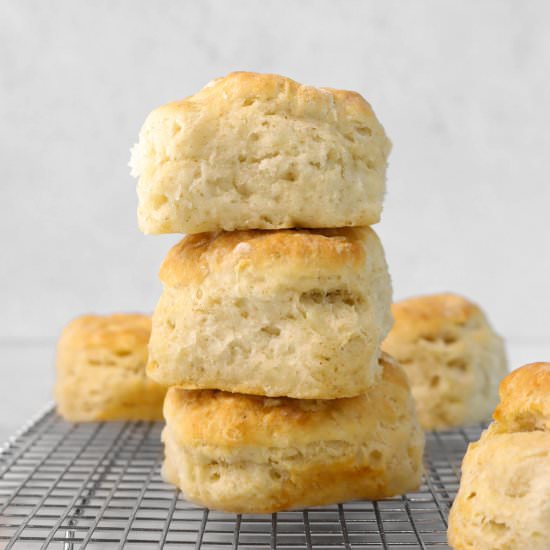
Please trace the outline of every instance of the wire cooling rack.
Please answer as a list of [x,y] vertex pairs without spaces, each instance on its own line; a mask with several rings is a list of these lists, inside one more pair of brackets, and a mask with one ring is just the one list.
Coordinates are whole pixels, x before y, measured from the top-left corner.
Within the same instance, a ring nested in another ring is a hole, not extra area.
[[401,497],[376,502],[362,501],[268,515],[235,515],[209,511],[186,502],[175,490],[161,480],[162,447],[160,443],[161,424],[146,422],[76,424],[66,423],[50,408],[7,444],[0,454],[0,548],[77,550],[81,548],[98,549],[200,548],[207,550],[234,548],[251,549],[352,549],[356,548],[399,549],[447,549],[446,532],[448,511],[458,488],[460,463],[468,443],[479,438],[481,427],[427,434],[426,473],[421,490]]

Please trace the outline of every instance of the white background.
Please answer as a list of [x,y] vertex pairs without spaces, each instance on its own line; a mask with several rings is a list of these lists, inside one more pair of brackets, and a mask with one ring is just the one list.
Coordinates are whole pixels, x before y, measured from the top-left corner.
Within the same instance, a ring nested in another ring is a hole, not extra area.
[[458,291],[479,302],[508,343],[513,367],[524,361],[550,358],[550,255],[549,251],[550,183],[550,3],[546,1],[462,0],[400,1],[318,0],[148,1],[0,0],[0,231],[2,248],[0,274],[0,342],[2,355],[0,389],[0,439],[49,398],[55,341],[64,323],[79,313],[153,309],[160,290],[155,274],[175,236],[145,237],[137,231],[135,183],[128,174],[129,150],[148,111],[159,105],[194,93],[211,79],[236,69],[283,73],[305,83],[358,90],[371,102],[394,143],[383,222],[377,227],[387,251],[396,298],[443,290]]

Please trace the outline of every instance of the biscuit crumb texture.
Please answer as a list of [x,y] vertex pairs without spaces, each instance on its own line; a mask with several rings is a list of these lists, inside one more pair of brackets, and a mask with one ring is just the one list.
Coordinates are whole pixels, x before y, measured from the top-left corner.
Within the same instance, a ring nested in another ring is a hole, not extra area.
[[147,118],[140,133],[139,141],[132,151],[130,164],[133,176],[138,177],[138,219],[141,230],[147,234],[170,233],[195,233],[219,230],[340,227],[370,225],[379,221],[385,189],[385,176],[390,143],[369,104],[357,93],[302,85],[290,79],[276,75],[237,72],[214,81],[193,96],[155,109]]
[[58,413],[67,420],[75,422],[119,420],[162,420],[162,406],[166,389],[146,377],[147,349],[151,324],[150,316],[136,314],[116,314],[108,316],[86,315],[73,320],[64,330],[58,344],[56,366],[56,380],[54,392]]
[[463,461],[461,484],[450,514],[448,536],[450,545],[456,550],[514,550],[524,548],[532,550],[547,550],[550,546],[550,439],[548,407],[550,400],[550,363],[537,363],[525,366],[511,373],[502,383],[500,389],[501,401],[494,415],[495,421],[482,435],[479,441],[470,445]]
[[479,307],[461,296],[453,294],[437,294],[403,300],[392,305],[395,324],[381,347],[395,357],[405,369],[410,379],[420,421],[424,429],[442,429],[475,423],[489,420],[492,412],[498,401],[498,385],[508,372],[506,355],[503,341],[495,332]]
[[391,285],[382,248],[376,234],[369,228],[349,228],[336,230],[245,231],[187,236],[171,250],[164,262],[160,274],[165,287],[153,316],[148,373],[156,381],[165,385],[179,385],[188,389],[214,389],[274,397],[281,396],[309,399],[329,399],[354,396],[363,392],[377,381],[379,348],[391,325]]
[[185,390],[175,387],[169,390],[164,409],[166,424],[163,434],[165,449],[164,476],[167,481],[178,486],[190,501],[218,510],[239,513],[271,513],[283,510],[361,498],[379,499],[414,490],[420,485],[424,436],[416,420],[413,403],[406,377],[400,368],[389,357],[381,358],[381,377],[379,383],[366,394],[354,398],[330,400],[298,400],[287,398],[276,399],[208,390]]

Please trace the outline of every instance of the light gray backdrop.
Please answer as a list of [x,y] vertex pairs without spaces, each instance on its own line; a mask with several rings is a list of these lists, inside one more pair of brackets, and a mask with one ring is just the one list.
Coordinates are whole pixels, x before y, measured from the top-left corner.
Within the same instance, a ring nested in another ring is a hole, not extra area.
[[549,157],[550,145],[550,2],[493,0],[341,1],[316,0],[150,1],[0,0],[0,231],[2,242],[0,277],[0,332],[2,377],[0,383],[0,439],[50,396],[54,343],[64,323],[79,313],[153,309],[160,290],[156,275],[160,262],[175,237],[145,237],[137,231],[135,184],[127,172],[129,150],[148,111],[162,103],[192,94],[214,77],[239,69],[282,73],[303,82],[358,90],[370,100],[394,143],[383,223],[377,226],[386,248],[397,297],[443,290],[459,291],[481,303],[510,346],[512,367],[524,361],[550,358],[550,255],[548,250],[550,199]]

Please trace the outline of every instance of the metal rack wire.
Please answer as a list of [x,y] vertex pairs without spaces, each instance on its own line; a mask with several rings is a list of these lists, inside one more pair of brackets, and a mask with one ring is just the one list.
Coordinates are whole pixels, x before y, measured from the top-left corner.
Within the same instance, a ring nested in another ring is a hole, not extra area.
[[482,427],[428,434],[427,440],[425,481],[418,492],[378,502],[363,501],[268,515],[233,515],[209,511],[186,502],[174,489],[163,482],[160,476],[162,453],[159,423],[138,422],[83,424],[66,423],[50,408],[10,442],[0,454],[0,547],[7,549],[114,549],[177,548],[228,549],[341,549],[367,548],[390,549],[447,549],[446,532],[448,511],[458,488],[460,464],[468,442],[478,439]]

